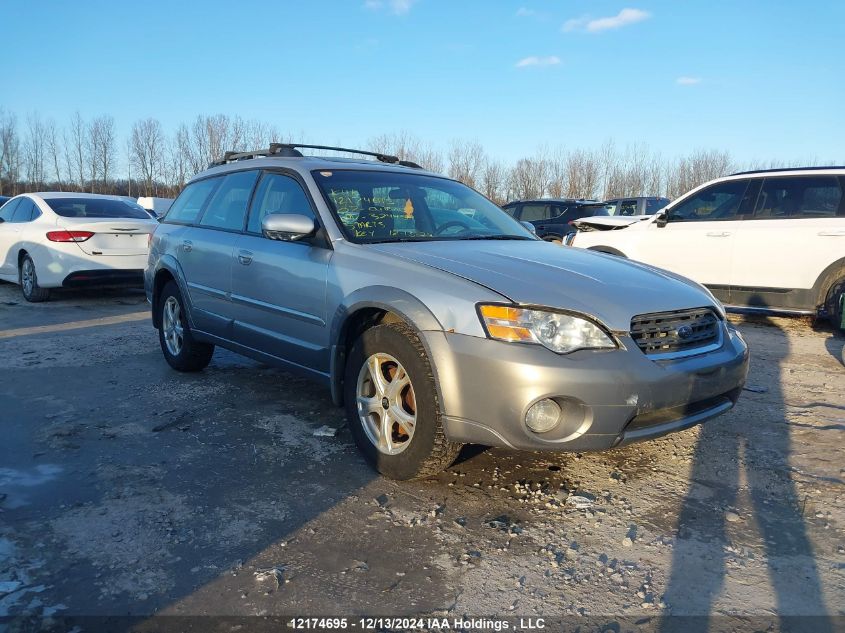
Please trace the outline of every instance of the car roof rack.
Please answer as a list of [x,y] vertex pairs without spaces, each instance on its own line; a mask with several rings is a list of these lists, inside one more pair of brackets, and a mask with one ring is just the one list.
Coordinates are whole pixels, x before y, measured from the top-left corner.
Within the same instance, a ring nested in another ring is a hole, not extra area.
[[731,174],[731,176],[748,175],[762,173],[784,172],[799,171],[811,171],[822,170],[841,169],[845,169],[845,166],[811,166],[809,167],[794,167],[772,168],[744,171]]
[[305,144],[281,143],[270,143],[268,149],[243,152],[226,151],[222,158],[209,164],[209,168],[237,161],[255,158],[276,156],[281,157],[304,157],[300,149],[315,149],[349,153],[374,157],[380,162],[418,169],[423,168],[413,161],[401,160],[396,156],[375,152],[340,147]]

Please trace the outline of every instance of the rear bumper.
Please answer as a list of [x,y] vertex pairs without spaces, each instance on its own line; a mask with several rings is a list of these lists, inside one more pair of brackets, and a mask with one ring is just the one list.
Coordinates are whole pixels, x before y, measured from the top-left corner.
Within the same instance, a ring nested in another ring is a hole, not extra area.
[[99,270],[80,270],[69,274],[62,280],[62,287],[71,288],[90,287],[94,286],[99,287],[111,286],[118,287],[143,287],[144,283],[143,270],[103,269]]
[[[438,377],[445,433],[452,441],[533,450],[583,451],[600,450],[653,438],[693,426],[725,412],[735,404],[747,376],[749,356],[747,346],[733,327],[725,323],[722,344],[715,351],[679,359],[655,361],[644,355],[630,338],[621,339],[626,349],[604,352],[586,351],[560,356],[538,345],[522,345],[442,332],[424,332]],[[561,404],[570,423],[544,434],[533,433],[523,423],[528,408],[542,398],[553,398]]]

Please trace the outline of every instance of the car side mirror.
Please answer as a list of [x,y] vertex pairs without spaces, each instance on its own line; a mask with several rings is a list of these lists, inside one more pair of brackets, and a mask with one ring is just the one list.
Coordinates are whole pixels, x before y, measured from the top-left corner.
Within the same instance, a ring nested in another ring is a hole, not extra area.
[[662,228],[666,226],[668,222],[668,213],[664,212],[660,212],[657,216],[655,223],[658,228]]
[[534,235],[537,235],[537,231],[535,226],[529,222],[525,221],[521,221],[520,224],[527,229]]
[[316,222],[312,217],[301,214],[269,214],[262,219],[262,233],[269,239],[284,241],[296,241],[312,235],[316,232],[317,228]]
[[0,223],[4,223],[5,221],[5,219],[1,217],[0,218]]

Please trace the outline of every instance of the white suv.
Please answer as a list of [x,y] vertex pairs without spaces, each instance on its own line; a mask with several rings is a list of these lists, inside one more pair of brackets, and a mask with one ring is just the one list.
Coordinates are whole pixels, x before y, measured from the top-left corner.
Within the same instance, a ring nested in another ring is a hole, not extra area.
[[838,328],[845,329],[843,306],[845,299],[845,167],[768,170],[739,173],[706,183],[673,202],[655,217],[587,218],[574,222],[579,231],[567,241],[570,245],[630,258],[680,273],[705,285],[726,305],[757,310],[830,317]]

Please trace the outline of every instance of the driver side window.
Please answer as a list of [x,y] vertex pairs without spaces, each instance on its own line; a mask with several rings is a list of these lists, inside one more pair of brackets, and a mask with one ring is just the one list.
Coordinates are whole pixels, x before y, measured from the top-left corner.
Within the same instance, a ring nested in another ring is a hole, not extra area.
[[264,217],[270,214],[298,214],[316,218],[310,203],[304,191],[298,182],[292,177],[276,173],[265,173],[261,179],[255,193],[249,215],[247,233],[262,234],[261,224]]
[[668,219],[670,222],[713,221],[732,220],[736,218],[748,184],[748,180],[733,180],[715,184],[700,191],[676,206],[672,209]]

